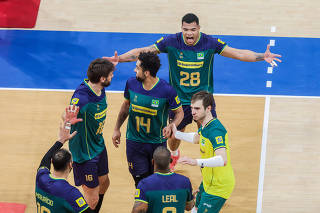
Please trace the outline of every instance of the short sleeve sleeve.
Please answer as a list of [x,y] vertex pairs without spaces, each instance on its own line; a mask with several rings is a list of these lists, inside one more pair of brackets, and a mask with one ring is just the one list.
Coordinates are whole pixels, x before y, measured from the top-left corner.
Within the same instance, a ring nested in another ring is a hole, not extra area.
[[72,203],[70,203],[72,207],[75,212],[82,212],[88,208],[89,208],[89,207],[81,193],[80,193],[78,189],[74,188],[72,191],[72,200],[70,200],[68,201]]
[[129,100],[130,98],[129,87],[128,89],[129,85],[128,86],[129,82],[127,80],[124,92],[124,98]]
[[169,106],[171,110],[175,110],[181,106],[181,102],[174,88],[170,86],[169,87],[168,94],[168,98]]
[[70,104],[73,105],[79,106],[80,110],[81,110],[84,105],[88,102],[88,98],[86,94],[80,90],[81,91],[76,91],[73,95],[71,99]]
[[158,51],[163,53],[167,53],[168,39],[168,37],[160,37],[162,38],[158,39],[154,45],[157,49]]
[[226,133],[220,130],[214,130],[214,131],[209,138],[211,143],[212,143],[213,149],[215,150],[219,148],[226,147],[225,138]]
[[143,181],[140,181],[136,189],[135,196],[135,201],[139,201],[141,202],[148,203],[148,201],[146,195],[146,191],[145,187],[143,183]]
[[214,54],[215,53],[221,54],[223,51],[223,49],[228,45],[225,42],[217,38],[210,37],[209,42],[210,42],[210,46],[215,50]]

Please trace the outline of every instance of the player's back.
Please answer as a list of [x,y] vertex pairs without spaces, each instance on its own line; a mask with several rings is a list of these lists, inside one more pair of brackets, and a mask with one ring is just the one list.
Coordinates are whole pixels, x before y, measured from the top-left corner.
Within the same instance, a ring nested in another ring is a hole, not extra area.
[[148,203],[148,212],[157,213],[170,212],[183,213],[187,202],[192,200],[192,189],[190,181],[187,177],[174,173],[165,173],[167,174],[160,173],[156,173],[144,179],[138,184],[135,200]]
[[37,212],[45,212],[52,213],[57,212],[62,213],[81,212],[88,208],[88,206],[79,190],[69,184],[65,179],[61,178],[54,178],[50,173],[48,169],[43,167],[39,169],[37,174],[36,181],[36,188],[35,192],[37,208]]

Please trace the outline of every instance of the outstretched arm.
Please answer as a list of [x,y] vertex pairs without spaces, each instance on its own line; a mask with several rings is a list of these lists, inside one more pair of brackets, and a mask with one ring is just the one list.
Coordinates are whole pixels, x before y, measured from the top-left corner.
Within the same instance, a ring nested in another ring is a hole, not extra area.
[[172,132],[173,125],[178,126],[181,122],[183,120],[184,114],[182,106],[180,106],[180,107],[174,110],[173,111],[175,115],[174,118],[170,124],[163,129],[163,137],[165,138],[169,138],[171,136]]
[[262,61],[264,60],[269,63],[273,66],[276,65],[274,61],[275,60],[280,62],[282,61],[278,58],[282,56],[278,54],[274,54],[270,52],[270,45],[267,45],[267,49],[266,49],[265,53],[257,53],[253,51],[249,50],[238,49],[227,46],[226,46],[221,54],[223,56],[231,58],[236,59],[247,62],[251,62]]
[[129,62],[136,61],[138,57],[141,52],[149,52],[160,53],[154,45],[151,45],[146,47],[140,48],[136,48],[129,51],[117,57],[115,55],[111,57],[102,57],[106,59],[107,59],[113,63],[117,61],[120,62]]

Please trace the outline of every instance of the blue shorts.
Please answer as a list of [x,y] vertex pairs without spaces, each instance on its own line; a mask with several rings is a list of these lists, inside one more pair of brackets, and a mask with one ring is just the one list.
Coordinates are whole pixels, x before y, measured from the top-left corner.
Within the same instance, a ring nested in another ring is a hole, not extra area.
[[90,188],[94,188],[98,186],[99,182],[98,177],[101,176],[105,175],[109,173],[108,162],[108,157],[106,148],[104,148],[104,150],[98,155],[94,158],[90,160],[83,163],[79,163],[73,162],[73,166],[74,180],[76,186],[85,185]]
[[166,147],[167,146],[167,142],[159,143],[145,143],[137,142],[130,140],[126,140],[126,151],[129,170],[130,173],[134,176],[140,175],[148,173],[149,174],[153,174],[154,170],[153,169],[152,161],[154,152],[157,147],[162,146]]
[[[186,127],[187,125],[192,123],[193,119],[191,108],[191,106],[189,105],[183,105],[184,117],[180,124],[177,127],[178,130],[180,130]],[[212,115],[216,118],[217,117],[215,107],[215,103],[214,103],[211,111]],[[172,111],[169,111],[169,121],[171,122],[175,115],[176,114]]]

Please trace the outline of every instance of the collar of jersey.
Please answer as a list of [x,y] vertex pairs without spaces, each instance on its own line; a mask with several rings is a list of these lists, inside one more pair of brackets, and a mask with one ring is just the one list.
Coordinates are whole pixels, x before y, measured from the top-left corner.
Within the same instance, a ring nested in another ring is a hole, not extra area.
[[84,82],[95,95],[99,97],[99,96],[91,87],[87,82],[87,80],[90,81],[88,79],[84,79]]
[[166,175],[164,176],[175,174],[172,172],[166,173],[154,172],[157,174],[162,175]]
[[217,119],[215,118],[211,119],[205,126],[201,126],[201,129],[204,129],[206,127],[215,120]]
[[54,179],[55,180],[67,180],[63,178],[56,178],[51,175],[53,174],[49,174],[50,178]]
[[142,85],[143,89],[147,90],[145,91],[150,91],[151,90],[157,85],[160,80],[157,76],[157,82],[153,85],[151,89],[148,90],[144,88],[143,82]]
[[[195,44],[192,45],[195,46],[199,41],[202,35],[201,31],[200,33],[199,31],[199,36],[197,42],[196,40]],[[185,42],[182,32],[181,35],[184,42],[188,47],[189,45]]]

